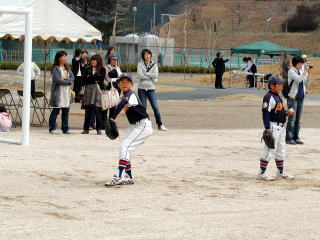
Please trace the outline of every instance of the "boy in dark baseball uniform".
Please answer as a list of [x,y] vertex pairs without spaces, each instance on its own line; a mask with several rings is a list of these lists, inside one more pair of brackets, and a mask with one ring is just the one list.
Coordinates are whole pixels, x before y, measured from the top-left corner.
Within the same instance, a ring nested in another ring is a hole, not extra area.
[[[133,84],[131,76],[127,75],[121,75],[118,81],[118,85],[123,93],[124,96],[120,102],[115,109],[110,119],[114,121],[120,112],[124,109],[128,120],[131,125],[127,138],[121,143],[119,160],[118,173],[114,178],[106,182],[105,186],[109,187],[110,186],[126,184],[133,184],[134,182],[131,171],[131,167],[130,156],[133,150],[138,146],[144,143],[145,140],[151,135],[153,131],[151,122],[145,108],[139,99],[136,95],[132,90]],[[124,177],[123,175],[124,171],[126,173]]]
[[283,102],[279,94],[282,90],[284,81],[278,75],[273,75],[269,78],[268,83],[269,90],[263,99],[263,108],[262,106],[263,120],[265,131],[264,133],[272,137],[274,141],[274,147],[269,147],[265,144],[261,155],[260,162],[260,169],[258,179],[269,181],[271,181],[275,179],[265,174],[269,160],[275,158],[276,165],[278,170],[277,177],[287,179],[293,179],[294,177],[287,174],[284,170],[284,163],[286,147],[285,137],[286,133],[285,124],[287,115],[291,115],[295,112],[291,109],[285,111]]

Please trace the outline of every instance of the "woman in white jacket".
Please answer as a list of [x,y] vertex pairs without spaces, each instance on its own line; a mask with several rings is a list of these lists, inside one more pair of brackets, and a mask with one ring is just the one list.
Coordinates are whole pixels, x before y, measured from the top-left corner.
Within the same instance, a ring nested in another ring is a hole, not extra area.
[[137,71],[137,77],[140,81],[138,87],[138,96],[145,108],[147,108],[147,99],[148,99],[154,112],[158,129],[162,131],[167,131],[167,128],[162,124],[160,112],[157,102],[157,96],[155,90],[155,83],[157,82],[158,74],[158,65],[151,60],[152,56],[152,52],[148,49],[144,49],[141,54],[142,61],[138,64]]

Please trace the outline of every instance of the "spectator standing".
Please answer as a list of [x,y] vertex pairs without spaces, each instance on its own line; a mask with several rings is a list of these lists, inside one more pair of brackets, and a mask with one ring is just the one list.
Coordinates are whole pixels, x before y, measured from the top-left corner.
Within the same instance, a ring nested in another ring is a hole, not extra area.
[[85,88],[84,99],[81,107],[85,109],[85,119],[82,134],[88,134],[91,120],[93,114],[95,114],[96,120],[96,126],[97,134],[100,135],[103,133],[101,132],[102,126],[102,111],[101,94],[101,90],[105,90],[104,81],[106,73],[105,69],[102,65],[102,59],[99,55],[95,55],[90,58],[90,66],[86,68],[84,75],[84,82],[86,86]]
[[[108,62],[111,62],[105,67],[106,69],[106,75],[105,80],[104,82],[106,86],[106,90],[110,90],[111,88],[112,86],[117,89],[120,96],[121,91],[119,87],[118,88],[117,80],[122,74],[120,67],[118,65],[118,59],[116,55],[111,54],[108,58]],[[112,113],[113,114],[115,107],[114,107],[107,110],[106,110],[104,114],[105,118],[107,118],[111,117]],[[108,116],[108,111],[109,113],[109,117]]]
[[215,82],[215,88],[218,89],[224,89],[222,82],[222,78],[225,71],[225,63],[229,61],[229,59],[224,60],[223,58],[224,56],[224,52],[217,52],[216,57],[212,63],[213,66],[215,70],[216,79]]
[[301,123],[300,122],[303,108],[303,104],[306,90],[306,86],[308,85],[308,77],[311,72],[311,68],[307,67],[303,73],[299,72],[304,64],[304,60],[300,57],[296,56],[292,60],[292,65],[293,65],[290,69],[288,73],[288,85],[291,86],[290,90],[288,94],[288,100],[287,102],[288,108],[293,108],[295,113],[291,116],[289,116],[286,131],[286,143],[293,145],[299,144],[303,144],[299,136]]
[[67,53],[64,51],[60,51],[56,53],[53,66],[52,75],[52,81],[50,102],[50,106],[53,107],[50,115],[49,122],[49,132],[52,134],[57,134],[56,125],[56,120],[58,115],[61,109],[62,114],[61,117],[62,124],[61,129],[64,134],[70,134],[68,121],[69,117],[69,111],[72,98],[71,97],[71,84],[73,83],[74,79],[73,73],[67,64]]
[[157,81],[158,75],[158,65],[151,60],[152,56],[152,52],[148,49],[144,49],[141,54],[142,61],[138,63],[137,70],[137,77],[140,81],[138,87],[138,95],[144,107],[147,109],[147,99],[148,99],[154,112],[158,129],[162,131],[167,131],[168,129],[163,125],[159,108],[157,102],[157,97],[155,89],[156,89],[155,85]]
[[106,57],[105,61],[106,59],[107,64],[110,64],[110,60],[108,59],[109,55],[116,55],[116,51],[115,47],[109,47],[107,51]]
[[75,102],[80,102],[80,92],[83,86],[83,72],[84,66],[83,62],[85,61],[82,57],[82,50],[78,48],[75,51],[74,56],[72,60],[72,71],[75,78],[74,84],[74,88],[73,89],[75,93]]
[[[31,96],[34,100],[35,98],[35,81],[39,76],[40,78],[41,71],[39,67],[33,62],[31,64]],[[24,63],[23,63],[17,68],[17,72],[21,75],[25,74],[24,73]]]

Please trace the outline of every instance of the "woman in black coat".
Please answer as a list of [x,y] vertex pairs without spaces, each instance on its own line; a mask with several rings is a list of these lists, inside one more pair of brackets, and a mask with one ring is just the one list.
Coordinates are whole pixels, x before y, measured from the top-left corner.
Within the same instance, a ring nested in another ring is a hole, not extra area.
[[102,65],[102,58],[98,55],[93,55],[90,60],[90,66],[85,69],[84,76],[84,81],[85,87],[84,98],[81,107],[85,109],[85,118],[83,130],[82,134],[88,134],[89,130],[90,120],[92,119],[92,115],[95,114],[96,118],[96,126],[97,134],[101,136],[101,130],[103,127],[102,106],[101,99],[101,90],[105,90],[104,81],[106,74],[106,69]]

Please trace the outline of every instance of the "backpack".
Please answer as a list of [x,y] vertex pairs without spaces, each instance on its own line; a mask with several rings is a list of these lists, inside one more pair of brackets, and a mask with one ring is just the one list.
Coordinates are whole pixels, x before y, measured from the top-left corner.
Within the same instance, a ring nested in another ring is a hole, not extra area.
[[251,69],[250,67],[250,72],[254,74],[257,73],[257,68],[255,64],[252,64]]
[[291,81],[290,86],[288,80],[289,79],[285,79],[283,86],[282,94],[284,97],[288,99],[289,98],[289,94],[293,84],[294,80]]

